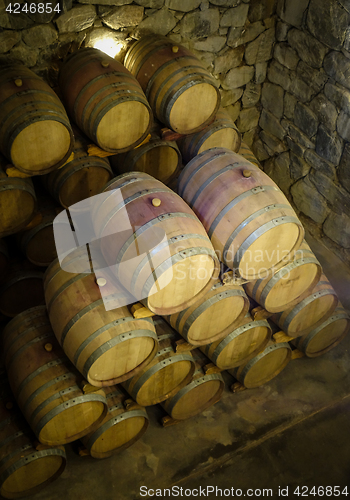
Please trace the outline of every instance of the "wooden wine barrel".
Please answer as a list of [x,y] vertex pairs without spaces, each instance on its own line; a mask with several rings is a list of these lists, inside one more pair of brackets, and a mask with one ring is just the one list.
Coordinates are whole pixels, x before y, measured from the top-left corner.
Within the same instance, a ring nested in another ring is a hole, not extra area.
[[235,153],[224,148],[214,148],[198,155],[188,163],[179,177],[178,192],[195,212],[203,224],[221,261],[232,269],[237,269],[242,277],[248,280],[261,279],[276,272],[291,259],[303,240],[304,230],[294,211],[283,193],[267,175],[255,166]]
[[295,254],[294,259],[285,266],[277,271],[272,277],[249,282],[244,285],[247,294],[268,311],[274,313],[279,312],[292,307],[308,296],[319,281],[322,273],[322,267],[308,245],[305,240]]
[[98,425],[104,418],[107,412],[107,405],[104,392],[96,388],[95,392],[84,394],[80,387],[82,378],[66,358],[55,337],[48,318],[45,306],[30,309],[17,316],[7,324],[2,334],[5,363],[12,391],[22,412],[41,443],[53,446],[70,442],[80,438]]
[[220,400],[225,386],[224,381],[220,373],[206,374],[203,368],[209,361],[197,348],[191,352],[196,364],[196,368],[191,382],[180,390],[173,396],[160,404],[168,414],[175,420],[183,420],[197,415],[216,403]]
[[324,322],[332,315],[336,308],[339,300],[336,293],[330,284],[325,275],[322,275],[318,283],[308,295],[308,296],[294,306],[279,313],[274,314],[271,319],[290,337],[298,337],[309,333]]
[[15,402],[7,381],[3,378],[0,389],[0,493],[2,497],[10,499],[19,498],[36,493],[60,476],[65,469],[66,459],[64,447],[50,447],[38,444],[36,439],[22,415]]
[[174,351],[173,343],[177,336],[175,331],[160,317],[155,317],[154,320],[158,337],[159,349],[154,359],[139,373],[122,384],[124,388],[137,403],[143,406],[150,406],[161,402],[172,396],[189,383],[195,370],[195,362],[190,352],[178,353]]
[[242,156],[248,161],[254,165],[261,169],[261,165],[257,159],[254,154],[248,146],[247,144],[242,141],[239,148],[238,153],[238,154]]
[[170,183],[176,176],[179,171],[182,161],[181,154],[175,142],[162,140],[159,138],[157,139],[152,139],[145,144],[141,145],[127,153],[110,157],[111,164],[116,174],[138,171],[147,173],[162,182],[166,184]]
[[33,267],[24,262],[12,266],[4,281],[0,287],[0,312],[6,316],[13,317],[28,309],[45,303],[43,284],[43,278],[44,274]]
[[26,229],[17,235],[17,241],[23,253],[27,257],[28,261],[37,266],[47,267],[57,256],[57,254],[53,230],[53,221],[61,209],[54,204],[51,199],[39,198],[38,208],[39,212],[35,218]]
[[83,132],[101,148],[107,151],[118,153],[129,150],[141,143],[147,135],[151,125],[152,117],[151,110],[138,82],[122,64],[99,50],[92,48],[84,48],[70,55],[64,62],[59,74],[59,84],[68,113]]
[[9,256],[7,246],[5,241],[1,239],[0,240],[0,282],[2,282],[5,278],[8,271],[9,261]]
[[213,78],[201,62],[186,48],[165,37],[149,35],[134,43],[126,55],[124,61],[126,68],[136,77],[145,93],[148,100],[157,119],[173,130],[181,134],[190,134],[202,129],[213,120],[220,104],[220,95]]
[[4,170],[6,163],[2,157],[0,157],[0,238],[17,232],[25,227],[34,216],[37,202],[33,184],[30,178],[8,177]]
[[[101,238],[101,249],[107,263],[111,266],[117,265],[118,279],[127,290],[138,299],[144,299],[146,307],[157,314],[165,315],[175,313],[193,304],[206,294],[219,274],[219,263],[211,243],[201,223],[185,202],[169,188],[146,173],[136,172],[115,177],[104,189],[106,196],[101,204],[96,205],[93,215],[93,221],[97,237]],[[153,250],[141,260],[134,258],[140,248],[145,248],[159,236],[159,241],[155,241]],[[129,225],[137,230],[120,231],[120,225],[127,215],[129,219]],[[114,190],[119,189],[124,201],[116,206]],[[166,241],[159,244],[165,237]]]
[[240,366],[228,371],[234,377],[246,387],[249,388],[253,388],[258,387],[268,382],[280,373],[284,369],[291,359],[292,350],[287,342],[279,343],[269,342],[265,349],[246,363]]
[[73,142],[73,133],[65,110],[60,100],[48,84],[26,67],[18,64],[2,66],[0,81],[0,150],[18,170],[33,175],[41,175],[49,172],[64,164],[71,153]]
[[81,440],[86,447],[92,457],[100,459],[108,457],[114,453],[124,450],[140,439],[147,429],[149,421],[145,408],[138,405],[130,399],[116,386],[112,386],[105,389],[108,405],[108,412],[104,420],[95,431],[85,436]]
[[205,296],[190,307],[185,309],[178,313],[168,316],[165,318],[173,328],[185,338],[185,340],[193,345],[202,345],[209,344],[223,338],[228,334],[232,332],[236,325],[240,323],[242,319],[248,311],[249,305],[249,301],[242,287],[238,285],[224,284],[218,279]]
[[241,143],[241,135],[229,114],[222,108],[220,108],[217,113],[214,120],[209,125],[196,133],[188,135],[178,140],[178,145],[185,163],[187,163],[191,160],[198,154],[209,149],[216,147],[223,147],[235,152],[239,151]]
[[[44,278],[45,297],[51,323],[56,336],[66,355],[83,375],[91,384],[99,387],[113,385],[129,378],[138,372],[152,360],[158,349],[158,344],[154,326],[151,318],[136,319],[131,316],[126,305],[113,310],[106,310],[102,296],[94,274],[67,272],[61,269],[59,262],[55,260],[48,268]],[[124,292],[108,283],[106,287],[110,286],[113,293],[123,296]],[[127,301],[123,304],[131,303]]]
[[244,364],[249,359],[264,349],[271,337],[271,329],[268,322],[265,320],[254,321],[248,312],[240,322],[225,338],[200,348],[203,353],[216,365],[222,370],[226,370]]
[[299,350],[303,352],[309,357],[316,357],[322,355],[337,346],[345,337],[349,331],[350,327],[350,318],[348,314],[340,304],[338,306],[330,317],[320,325],[306,335],[298,337],[292,341],[292,344],[296,346]]
[[77,128],[73,127],[75,138],[73,151],[75,158],[59,169],[52,172],[43,178],[44,184],[46,188],[54,199],[65,208],[69,208],[72,205],[82,200],[100,193],[104,185],[113,177],[113,173],[107,158],[102,158],[95,156],[89,156],[87,152],[88,141],[81,133],[76,132]]

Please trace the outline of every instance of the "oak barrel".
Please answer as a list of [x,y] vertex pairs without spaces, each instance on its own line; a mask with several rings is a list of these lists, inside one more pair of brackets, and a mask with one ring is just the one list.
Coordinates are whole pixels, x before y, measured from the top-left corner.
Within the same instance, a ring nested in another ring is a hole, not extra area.
[[11,499],[24,497],[38,492],[61,475],[65,468],[66,462],[66,456],[63,446],[50,447],[38,444],[36,439],[22,415],[15,402],[8,383],[5,379],[1,380],[0,395],[0,493],[3,498]]
[[254,154],[248,146],[244,141],[242,141],[239,148],[238,153],[238,154],[242,156],[248,161],[261,169],[261,165],[257,159]]
[[185,163],[187,163],[191,160],[198,154],[214,147],[223,147],[235,152],[239,151],[241,143],[241,135],[229,114],[222,108],[220,108],[217,113],[214,120],[203,129],[193,134],[188,135],[178,140],[178,145]]
[[269,342],[267,346],[264,350],[244,364],[228,371],[234,377],[246,387],[249,388],[253,388],[258,387],[268,382],[280,373],[288,364],[291,358],[292,350],[287,342],[279,343]]
[[34,216],[37,202],[33,184],[30,178],[8,177],[5,171],[6,162],[0,155],[0,238],[17,232],[25,227]]
[[43,273],[27,261],[15,263],[11,266],[7,275],[4,281],[0,286],[0,312],[6,316],[13,317],[25,310],[45,303],[43,284]]
[[226,370],[243,364],[249,359],[264,349],[271,337],[271,329],[268,322],[265,320],[254,321],[249,313],[230,331],[230,333],[224,338],[199,349],[216,365],[221,369]]
[[154,320],[158,337],[159,349],[154,359],[139,373],[122,384],[124,388],[137,403],[143,406],[148,406],[156,404],[167,399],[172,396],[189,383],[195,370],[195,362],[190,352],[180,353],[175,352],[173,345],[177,338],[176,332],[160,317],[155,317]]
[[272,277],[257,280],[246,283],[244,287],[248,295],[250,296],[265,309],[273,313],[279,312],[294,306],[306,297],[319,281],[322,273],[322,268],[316,257],[304,240],[300,247],[295,254],[294,259],[276,272]]
[[54,199],[65,208],[69,208],[73,204],[99,193],[105,184],[113,177],[113,173],[107,158],[103,158],[88,155],[87,151],[88,145],[88,140],[81,133],[76,131],[78,127],[73,127],[75,138],[73,152],[75,157],[59,169],[52,172],[43,178],[44,185]]
[[9,259],[9,255],[7,246],[6,242],[2,239],[0,239],[0,282],[1,282],[5,279],[8,269]]
[[242,319],[248,311],[249,305],[249,301],[242,287],[238,285],[230,284],[224,284],[218,279],[213,285],[211,289],[198,301],[190,307],[165,318],[173,328],[183,336],[185,340],[193,345],[202,345],[209,344],[223,338],[232,331],[235,327]]
[[53,222],[58,213],[61,211],[61,208],[56,206],[53,200],[39,197],[38,210],[40,211],[27,227],[17,235],[17,241],[23,253],[26,257],[28,261],[37,266],[47,267],[57,256],[57,254],[53,230]]
[[316,357],[322,355],[337,346],[345,337],[349,331],[350,327],[350,318],[348,314],[339,303],[332,315],[326,320],[306,335],[298,337],[291,342],[308,357]]
[[157,119],[171,129],[181,134],[189,134],[202,129],[214,118],[220,104],[220,95],[214,79],[205,68],[202,62],[183,46],[176,44],[168,38],[150,35],[134,43],[125,56],[124,64],[129,71],[136,77],[145,93],[148,100]]
[[104,392],[96,388],[95,392],[85,394],[80,387],[82,378],[65,356],[56,339],[51,327],[45,306],[30,309],[17,316],[7,324],[2,334],[3,348],[6,368],[11,388],[21,410],[40,442],[51,446],[63,444],[76,440],[90,431],[103,419],[107,411],[107,405]]
[[205,374],[204,367],[209,361],[197,348],[191,352],[196,364],[193,377],[190,383],[181,389],[173,396],[160,404],[168,414],[175,420],[183,420],[199,414],[220,400],[225,386],[224,381],[220,373]]
[[68,113],[83,132],[101,148],[107,151],[118,153],[131,149],[142,142],[148,134],[152,120],[152,113],[144,94],[138,82],[122,64],[99,50],[92,48],[84,48],[70,55],[64,62],[59,74],[59,84]]
[[248,280],[261,279],[275,272],[291,259],[303,240],[305,230],[285,196],[275,183],[262,171],[239,155],[224,148],[213,148],[198,155],[188,163],[180,175],[178,183],[178,192],[195,212],[203,224],[221,261],[232,269],[237,269],[242,277]]
[[162,140],[159,138],[157,139],[152,139],[148,142],[126,153],[110,157],[111,164],[116,174],[120,174],[133,171],[144,172],[152,176],[165,184],[169,184],[176,176],[180,168],[182,161],[181,154],[175,142]]
[[108,412],[105,418],[97,428],[91,433],[83,437],[81,440],[86,447],[92,457],[100,459],[108,457],[127,448],[140,439],[148,427],[148,418],[146,409],[134,402],[125,395],[118,386],[110,386],[105,389],[108,406]]
[[26,67],[18,64],[2,66],[0,80],[0,150],[18,170],[33,175],[41,175],[49,172],[64,164],[71,152],[73,144],[73,132],[63,105],[55,93],[46,82]]
[[[44,279],[45,298],[51,323],[56,336],[66,355],[83,375],[91,384],[99,387],[113,385],[129,378],[139,371],[151,361],[157,352],[158,344],[154,326],[151,318],[137,319],[132,317],[126,305],[110,310],[106,310],[102,296],[94,274],[66,272],[61,268],[57,258],[47,269]],[[124,294],[110,283],[106,287],[110,286],[115,294]]]
[[[117,277],[125,288],[138,299],[143,299],[148,308],[157,314],[165,315],[175,313],[191,305],[205,295],[219,274],[219,263],[211,243],[202,225],[194,213],[180,197],[162,183],[145,173],[136,172],[117,176],[103,189],[106,195],[101,203],[96,204],[93,219],[96,234],[101,240],[101,249],[108,266],[116,266]],[[154,248],[144,257],[138,250],[154,242]],[[125,222],[126,214],[129,220],[128,225],[129,229],[121,232],[121,224]],[[116,202],[116,195],[121,196],[123,201]]]
[[321,275],[320,281],[317,284],[306,297],[293,307],[287,309],[279,313],[274,314],[271,319],[290,337],[297,337],[309,333],[324,322],[332,315],[336,308],[339,300],[336,293],[329,282],[325,275]]

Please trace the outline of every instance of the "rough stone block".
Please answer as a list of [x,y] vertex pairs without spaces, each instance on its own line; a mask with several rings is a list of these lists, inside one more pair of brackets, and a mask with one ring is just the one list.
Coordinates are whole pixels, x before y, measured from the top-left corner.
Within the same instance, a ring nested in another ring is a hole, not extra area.
[[327,74],[339,83],[348,89],[350,89],[350,60],[341,53],[340,52],[332,51],[325,57],[324,64],[324,68]]
[[287,92],[285,92],[284,97],[284,115],[288,118],[292,120],[294,120],[294,112],[297,101],[296,97],[291,94]]
[[243,59],[244,52],[244,48],[245,47],[241,46],[235,49],[227,49],[223,54],[219,54],[215,59],[214,66],[214,74],[226,74],[229,70],[239,66]]
[[347,12],[350,12],[350,0],[338,0],[339,2],[344,8]]
[[307,19],[307,24],[310,31],[316,38],[329,47],[333,49],[339,50],[342,48],[345,38],[347,29],[350,24],[350,14],[339,4],[337,0],[310,0],[310,2]]
[[211,36],[202,41],[198,41],[194,43],[194,49],[201,51],[205,51],[217,53],[225,46],[226,41],[226,37],[218,36]]
[[279,63],[274,60],[270,64],[268,71],[268,77],[269,81],[276,84],[281,86],[285,91],[289,92],[292,85],[291,73],[287,68],[283,66]]
[[287,41],[288,32],[291,27],[290,25],[281,21],[278,21],[276,27],[276,37],[277,41]]
[[334,211],[340,214],[345,213],[350,216],[350,200],[347,191],[337,184],[331,179],[327,176],[320,172],[316,170],[312,169],[310,173],[310,179],[320,193],[329,203]]
[[39,50],[34,48],[30,48],[22,42],[18,43],[10,52],[10,57],[18,61],[30,68],[34,66],[37,62],[39,53]]
[[306,177],[296,182],[291,188],[291,192],[294,203],[298,210],[299,210],[317,223],[322,224],[326,218],[330,211],[325,200],[319,193],[308,177]]
[[338,176],[341,183],[348,192],[350,193],[350,144],[346,144],[344,150],[338,170]]
[[268,63],[267,62],[263,62],[261,63],[257,63],[255,66],[255,83],[258,84],[262,84],[266,79]]
[[81,31],[88,28],[93,25],[96,18],[96,8],[92,5],[82,5],[74,7],[74,8],[58,17],[55,22],[56,22],[59,33],[70,32],[76,32]]
[[315,144],[297,127],[291,122],[287,120],[282,120],[281,124],[287,132],[292,140],[296,142],[299,145],[304,148],[315,149]]
[[334,131],[336,127],[336,122],[338,115],[337,111],[334,105],[326,98],[324,94],[320,93],[312,100],[310,104],[310,108],[316,115],[320,123],[324,124],[329,130]]
[[278,139],[283,140],[284,137],[286,133],[284,129],[277,118],[269,112],[265,110],[263,110],[260,119],[259,124],[262,129],[277,137]]
[[280,18],[285,22],[297,27],[300,27],[302,24],[304,14],[309,4],[309,0],[278,0],[277,5],[277,13]]
[[263,142],[259,139],[257,140],[255,140],[252,145],[252,150],[256,158],[261,162],[266,160],[270,157],[265,148]]
[[278,154],[288,150],[288,147],[283,143],[285,142],[281,141],[274,136],[264,130],[260,131],[260,136],[262,140],[269,149],[269,150],[273,151],[274,154]]
[[272,54],[272,50],[275,39],[275,28],[267,29],[263,34],[259,35],[257,39],[247,45],[245,53],[245,59],[248,65],[252,65],[263,62],[267,61],[271,58]]
[[249,5],[245,4],[240,4],[239,6],[232,8],[228,9],[223,15],[220,22],[220,27],[241,27],[245,25],[248,15]]
[[243,89],[241,88],[237,88],[237,89],[226,91],[222,89],[219,90],[221,95],[221,106],[224,107],[228,106],[237,102],[241,97],[243,93]]
[[294,115],[294,121],[295,125],[299,128],[310,138],[316,134],[318,126],[318,120],[316,115],[306,106],[299,102],[296,105]]
[[288,42],[296,51],[301,59],[314,68],[321,68],[324,58],[328,50],[325,46],[312,36],[307,33],[297,29],[291,29],[288,33]]
[[4,32],[0,32],[0,53],[6,53],[20,41],[21,37],[20,33],[19,33],[15,31],[2,31]]
[[240,132],[243,133],[248,131],[256,127],[257,126],[259,122],[260,112],[256,107],[252,107],[250,108],[244,109],[241,111],[237,121],[237,126]]
[[260,34],[264,32],[266,28],[261,21],[259,21],[248,25],[245,29],[241,28],[234,27],[230,28],[227,41],[227,45],[234,48],[252,41],[257,38]]
[[302,101],[303,102],[307,102],[309,101],[315,96],[316,92],[311,86],[298,76],[294,76],[290,86],[290,92],[296,96],[298,100]]
[[228,113],[230,116],[233,122],[235,122],[240,114],[241,106],[239,101],[234,104],[226,107],[225,108],[225,109]]
[[328,79],[327,75],[323,69],[318,70],[313,68],[307,64],[303,61],[300,61],[297,68],[297,75],[317,93],[321,91]]
[[302,146],[291,138],[290,136],[287,136],[286,139],[287,144],[289,149],[295,153],[297,155],[301,157],[305,154],[306,148]]
[[[111,12],[103,17],[103,23],[109,27],[113,29],[117,30],[123,27],[128,27],[139,26],[139,28],[144,15],[144,9],[142,6],[130,5],[119,7],[114,8]],[[148,21],[149,17],[144,21]]]
[[281,64],[291,70],[296,70],[299,61],[299,57],[294,49],[293,49],[286,43],[280,43],[275,45],[274,52],[274,58]]
[[290,188],[293,183],[293,181],[290,176],[289,165],[290,164],[289,153],[285,152],[276,157],[266,161],[264,165],[264,171],[280,188],[284,193],[284,194],[289,195]]
[[170,9],[182,12],[189,12],[196,9],[200,6],[201,2],[201,0],[165,0],[165,6],[169,8]]
[[242,138],[243,142],[250,148],[252,148],[254,142],[257,136],[258,131],[258,127],[254,127],[254,128],[244,133],[243,137]]
[[180,32],[182,37],[187,38],[196,39],[209,36],[214,34],[218,31],[219,27],[220,15],[218,9],[209,9],[204,11],[197,11],[186,14],[182,20],[180,24]]
[[240,5],[240,0],[210,0],[210,3],[213,5],[221,7],[230,7],[237,6],[239,3]]
[[323,230],[326,235],[333,241],[339,245],[344,248],[350,248],[350,218],[344,214],[340,216],[334,213],[330,213],[323,225]]
[[327,128],[320,124],[318,131],[316,139],[316,153],[323,158],[336,165],[339,163],[342,154],[343,146],[343,142],[335,132],[330,132]]
[[164,4],[164,0],[134,0],[135,3],[142,6],[146,8],[151,8],[158,9],[162,8]]
[[58,36],[57,32],[53,26],[54,25],[48,25],[44,24],[42,25],[38,25],[30,28],[22,32],[22,36],[24,41],[28,46],[38,48],[44,47],[50,45],[56,41]]
[[265,1],[257,0],[250,0],[250,8],[248,17],[250,22],[253,23],[257,21],[262,20],[269,18],[275,13],[276,7],[276,0],[263,0]]
[[290,155],[290,169],[291,177],[296,180],[306,176],[309,172],[311,168],[309,164],[304,160],[304,158],[297,155],[293,152],[291,152]]
[[349,114],[350,114],[350,92],[344,88],[330,83],[327,83],[324,88],[324,92],[326,96],[335,106],[339,110],[343,110]]
[[240,66],[239,68],[235,68],[229,71],[226,76],[221,86],[226,90],[234,89],[241,87],[245,85],[250,81],[251,81],[253,77],[255,72],[254,67],[248,66]]
[[261,100],[262,105],[266,110],[270,112],[276,117],[280,119],[283,115],[283,109],[284,105],[283,104],[284,92],[283,88],[277,85],[271,83],[265,82],[263,86]]
[[[335,167],[329,162],[322,158],[313,150],[307,149],[304,154],[305,159],[309,164],[312,167],[316,170],[326,175],[331,179],[335,179]],[[349,186],[350,188],[350,183]]]
[[258,85],[252,82],[249,82],[246,86],[242,101],[243,108],[249,108],[255,106],[259,102],[261,94],[261,85]]
[[23,13],[19,13],[15,15],[8,13],[2,8],[0,11],[0,28],[18,30],[27,28],[33,24],[33,20]]
[[341,138],[342,137],[345,141],[349,142],[350,140],[350,116],[346,113],[343,111],[341,111],[338,117],[337,122],[337,131]]

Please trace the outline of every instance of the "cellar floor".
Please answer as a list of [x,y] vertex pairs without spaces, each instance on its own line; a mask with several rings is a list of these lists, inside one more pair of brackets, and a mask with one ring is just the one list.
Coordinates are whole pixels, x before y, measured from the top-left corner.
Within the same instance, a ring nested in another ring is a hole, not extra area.
[[[278,488],[289,488],[289,498],[299,498],[294,489],[305,486],[310,489],[314,486],[340,486],[342,490],[350,481],[350,334],[338,347],[321,357],[312,359],[302,358],[292,361],[281,374],[263,387],[232,394],[227,388],[221,401],[199,416],[174,426],[162,428],[159,421],[164,414],[160,407],[149,407],[150,425],[142,439],[120,454],[104,460],[95,460],[90,457],[79,457],[76,443],[66,446],[68,459],[67,467],[60,479],[31,498],[38,500],[134,500],[143,498],[141,485],[148,489],[167,488],[176,485],[183,488],[183,498],[187,489],[211,486],[223,489],[240,488],[244,497],[248,489],[272,489],[273,497],[270,492],[256,491],[252,498],[263,496],[278,498]],[[350,271],[344,264],[312,238],[308,238],[309,244],[321,262],[325,272],[346,308],[350,311]],[[220,498],[219,491],[204,496],[211,499]],[[168,494],[154,498],[169,498]],[[229,383],[234,380],[225,375]]]

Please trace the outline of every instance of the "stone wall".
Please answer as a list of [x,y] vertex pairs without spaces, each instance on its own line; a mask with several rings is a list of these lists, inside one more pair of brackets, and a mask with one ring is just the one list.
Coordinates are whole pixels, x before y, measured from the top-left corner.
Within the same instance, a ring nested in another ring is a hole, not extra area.
[[263,161],[264,169],[280,186],[299,212],[305,225],[328,246],[345,260],[350,261],[350,0],[277,0],[276,40],[273,56],[267,71],[267,79],[262,87],[261,100],[262,110],[259,123],[261,130],[253,148],[259,159]]
[[132,40],[150,32],[167,36],[191,49],[215,76],[222,95],[222,102],[244,135],[245,141],[251,145],[259,123],[261,89],[266,77],[267,63],[272,56],[275,39],[275,0],[191,0],[79,0],[79,3],[64,0],[64,11],[59,14],[10,14],[5,12],[5,0],[0,0],[0,61],[15,59],[22,62],[47,80],[53,86],[57,85],[58,70],[63,59],[71,52],[82,46],[93,46],[97,40],[108,35],[124,46],[119,59],[121,60]]

